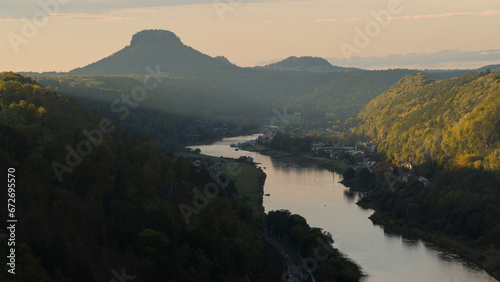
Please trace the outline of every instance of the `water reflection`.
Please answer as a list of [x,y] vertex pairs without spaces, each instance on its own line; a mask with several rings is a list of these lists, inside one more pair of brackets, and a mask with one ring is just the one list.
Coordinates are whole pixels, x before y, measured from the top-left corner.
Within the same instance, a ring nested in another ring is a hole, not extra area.
[[381,226],[381,227],[383,230],[384,236],[388,239],[392,239],[400,241],[401,235]]
[[335,241],[335,245],[339,250],[358,263],[369,276],[366,281],[370,282],[374,281],[379,282],[404,281],[415,282],[428,281],[432,282],[455,281],[461,282],[470,281],[497,281],[484,272],[472,267],[456,256],[415,239],[389,232],[371,222],[368,218],[373,211],[365,210],[354,204],[362,195],[350,191],[338,182],[342,180],[342,175],[330,172],[324,169],[313,166],[304,167],[293,163],[276,160],[259,154],[240,150],[236,151],[228,146],[232,143],[237,143],[256,138],[258,136],[227,139],[212,145],[198,146],[204,154],[237,158],[241,156],[250,156],[263,167],[267,176],[264,191],[272,191],[270,197],[264,197],[263,202],[266,211],[281,209],[287,209],[306,218],[310,225],[322,228],[331,233]]
[[352,203],[356,202],[357,201],[357,197],[359,193],[357,192],[352,191],[348,189],[345,189],[343,193],[344,195],[344,200],[345,198],[347,202]]
[[406,238],[403,237],[403,238],[402,242],[405,247],[411,248],[415,248],[420,246],[420,241],[416,239],[412,239]]

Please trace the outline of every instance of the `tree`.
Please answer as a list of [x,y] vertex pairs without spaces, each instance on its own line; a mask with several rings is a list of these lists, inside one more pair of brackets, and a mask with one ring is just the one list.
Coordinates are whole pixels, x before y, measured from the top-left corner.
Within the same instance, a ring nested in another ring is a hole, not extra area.
[[348,167],[344,173],[343,174],[343,178],[347,180],[350,180],[355,178],[356,176],[356,172],[352,167]]

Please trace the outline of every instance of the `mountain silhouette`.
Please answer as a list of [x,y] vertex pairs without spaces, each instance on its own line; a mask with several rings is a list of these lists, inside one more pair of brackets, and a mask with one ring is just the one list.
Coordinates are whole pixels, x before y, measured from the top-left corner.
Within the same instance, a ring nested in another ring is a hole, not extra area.
[[314,72],[344,72],[361,71],[360,69],[352,68],[347,68],[336,66],[331,65],[328,61],[322,58],[318,57],[313,57],[309,56],[299,57],[291,56],[281,61],[264,66],[259,68],[265,69],[274,70],[295,71]]
[[69,74],[97,74],[101,75],[105,74],[112,75],[148,74],[147,67],[155,68],[159,64],[161,71],[173,76],[199,76],[204,77],[208,75],[210,77],[227,72],[234,71],[237,67],[217,59],[204,54],[182,43],[179,37],[172,32],[164,30],[144,30],[133,35],[130,45],[111,55],[98,61],[81,68],[77,68],[69,72]]

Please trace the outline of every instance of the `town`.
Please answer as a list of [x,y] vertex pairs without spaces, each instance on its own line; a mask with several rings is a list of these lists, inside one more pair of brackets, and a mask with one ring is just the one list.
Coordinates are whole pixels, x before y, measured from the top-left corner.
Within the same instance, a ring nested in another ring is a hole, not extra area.
[[362,140],[353,134],[354,128],[348,125],[340,126],[334,124],[334,126],[318,128],[303,128],[285,129],[272,126],[255,140],[248,141],[237,144],[231,144],[237,151],[240,147],[245,150],[254,150],[261,151],[265,148],[284,151],[297,155],[301,155],[313,157],[317,159],[333,161],[345,168],[351,168],[355,171],[366,169],[372,174],[375,172],[378,166],[385,171],[385,177],[391,190],[395,189],[394,183],[406,183],[412,180],[417,180],[424,186],[429,185],[429,180],[423,176],[417,175],[413,164],[410,160],[400,164],[386,163],[381,163],[380,159],[377,155],[377,144],[371,141]]

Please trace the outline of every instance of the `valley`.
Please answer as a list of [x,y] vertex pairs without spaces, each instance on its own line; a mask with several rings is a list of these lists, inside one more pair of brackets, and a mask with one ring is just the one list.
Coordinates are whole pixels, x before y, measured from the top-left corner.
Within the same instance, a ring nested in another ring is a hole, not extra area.
[[[110,270],[125,269],[140,281],[293,281],[297,279],[309,281],[398,281],[409,275],[419,281],[457,278],[461,281],[493,281],[500,278],[500,74],[496,65],[466,70],[425,70],[403,69],[370,70],[332,65],[321,57],[294,56],[263,66],[241,67],[220,56],[212,57],[184,44],[176,34],[167,30],[150,29],[134,33],[129,45],[100,60],[67,72],[3,72],[0,76],[0,165],[5,172],[15,167],[17,184],[16,262],[20,266],[14,280],[7,271],[0,273],[1,281],[109,281]],[[411,238],[406,247],[389,239],[391,231]],[[417,262],[431,270],[428,278],[422,268],[416,272],[404,270]],[[418,238],[437,244],[437,255],[423,242]],[[468,266],[463,257],[487,271]],[[409,256],[409,260],[389,258],[388,252],[400,257]],[[383,233],[367,219],[386,228]],[[437,258],[453,253],[452,258],[448,261]],[[4,269],[10,257],[2,256]],[[292,275],[284,275],[285,264]],[[4,243],[0,250],[11,252]],[[324,255],[318,256],[318,243]],[[7,209],[0,214],[7,218]]]

